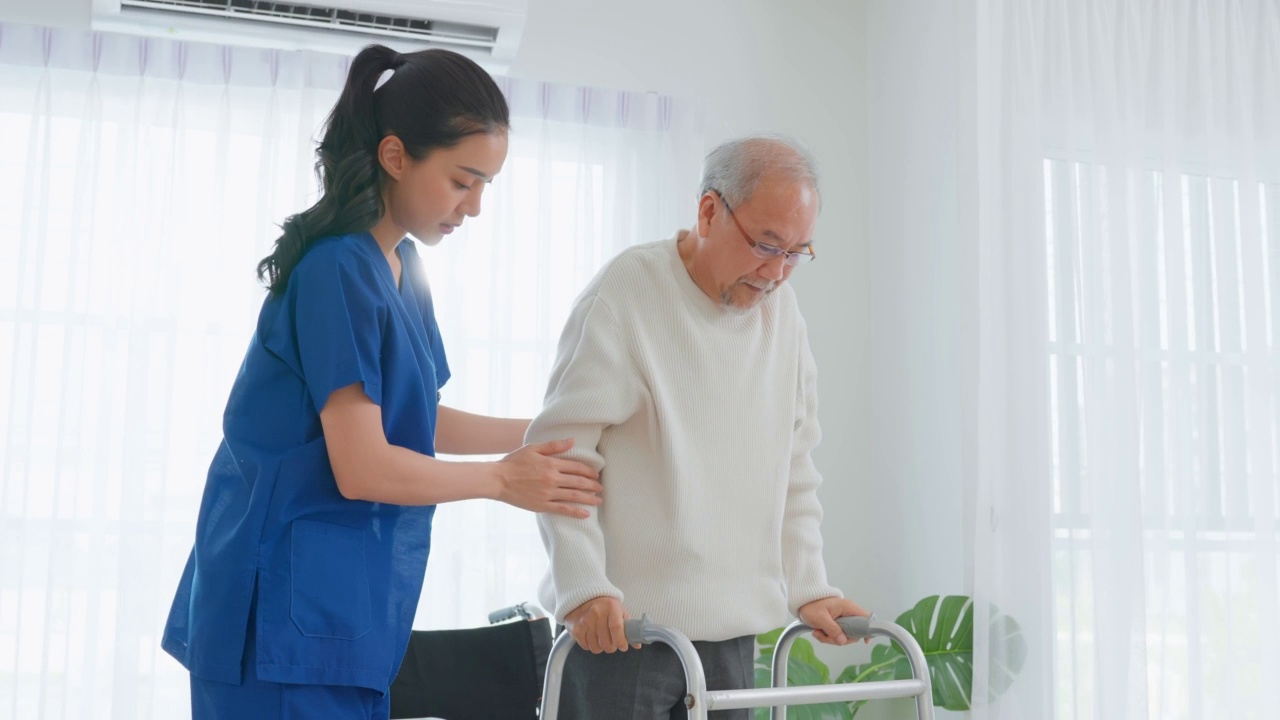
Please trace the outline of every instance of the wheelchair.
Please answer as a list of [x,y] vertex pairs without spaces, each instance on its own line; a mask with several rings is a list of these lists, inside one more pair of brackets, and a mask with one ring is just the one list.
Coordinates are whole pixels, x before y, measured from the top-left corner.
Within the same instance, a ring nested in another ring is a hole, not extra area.
[[548,659],[553,639],[550,621],[535,604],[523,603],[490,613],[488,626],[463,629],[412,631],[404,661],[390,688],[390,718],[402,720],[425,718],[443,718],[447,720],[532,720],[537,719]]

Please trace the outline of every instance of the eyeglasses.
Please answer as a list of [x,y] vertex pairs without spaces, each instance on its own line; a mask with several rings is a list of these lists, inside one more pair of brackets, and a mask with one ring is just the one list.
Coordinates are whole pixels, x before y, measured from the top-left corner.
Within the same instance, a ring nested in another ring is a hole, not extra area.
[[753,240],[737,219],[731,207],[720,191],[714,190],[716,194],[724,205],[731,219],[746,241],[750,246],[754,256],[764,260],[771,260],[782,257],[787,265],[794,267],[812,261],[817,255],[811,246],[806,246],[800,251],[787,251],[779,247]]

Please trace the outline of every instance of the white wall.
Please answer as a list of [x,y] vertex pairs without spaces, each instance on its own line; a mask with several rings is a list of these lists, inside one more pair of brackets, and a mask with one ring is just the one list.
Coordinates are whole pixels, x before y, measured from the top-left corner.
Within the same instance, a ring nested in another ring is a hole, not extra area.
[[[792,276],[805,314],[818,366],[824,441],[816,456],[827,478],[822,493],[828,520],[823,524],[832,579],[855,597],[885,607],[898,604],[872,588],[878,581],[867,574],[874,541],[863,527],[874,513],[875,484],[866,471],[870,416],[867,353],[866,259],[867,67],[865,3],[846,0],[648,0],[531,0],[524,38],[511,74],[562,82],[669,94],[705,102],[709,147],[726,137],[757,131],[785,132],[800,138],[817,154],[824,176],[824,207],[815,238],[820,259]],[[689,198],[689,221],[694,220],[695,200]]]
[[970,499],[964,490],[962,440],[967,431],[961,426],[965,364],[960,327],[963,228],[972,188],[958,174],[965,161],[959,141],[974,118],[959,109],[969,49],[957,46],[955,27],[966,19],[957,0],[867,0],[869,151],[868,225],[869,233],[867,300],[869,310],[870,428],[866,469],[878,487],[875,504],[881,510],[869,516],[863,535],[879,539],[872,576],[885,581],[875,592],[888,603],[910,603],[932,594],[962,594],[970,591]]
[[0,0],[0,21],[17,23],[58,27],[87,28],[90,22],[91,0]]
[[910,570],[893,575],[896,595],[916,598],[935,593],[965,592],[966,566],[961,444],[961,338],[959,332],[961,195],[968,191],[958,179],[960,126],[970,119],[959,111],[958,88],[963,79],[963,49],[956,46],[957,2],[930,0],[868,0],[868,26],[870,66],[869,117],[870,148],[868,174],[875,179],[869,190],[869,267],[871,407],[870,473],[877,480],[886,512],[873,519],[881,536],[909,526],[900,543],[884,548],[882,560]]

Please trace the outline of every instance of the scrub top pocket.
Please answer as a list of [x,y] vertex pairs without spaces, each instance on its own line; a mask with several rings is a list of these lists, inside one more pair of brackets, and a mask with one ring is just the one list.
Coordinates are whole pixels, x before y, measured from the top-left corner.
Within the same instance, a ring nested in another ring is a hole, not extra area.
[[369,581],[365,558],[364,531],[324,522],[297,520],[292,523],[291,538],[291,587],[290,616],[300,632],[305,636],[349,640],[361,637],[371,629],[371,609]]

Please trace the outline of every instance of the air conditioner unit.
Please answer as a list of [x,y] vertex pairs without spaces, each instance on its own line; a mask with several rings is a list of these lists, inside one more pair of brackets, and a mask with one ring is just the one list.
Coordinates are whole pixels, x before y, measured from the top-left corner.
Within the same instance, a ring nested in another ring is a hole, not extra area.
[[447,48],[470,56],[492,73],[505,74],[515,54],[523,29],[527,0],[309,0],[306,4],[247,0],[94,0],[91,23],[94,30],[132,33],[195,41],[290,49],[308,49],[351,55],[369,43],[383,43],[403,52],[426,48]]

